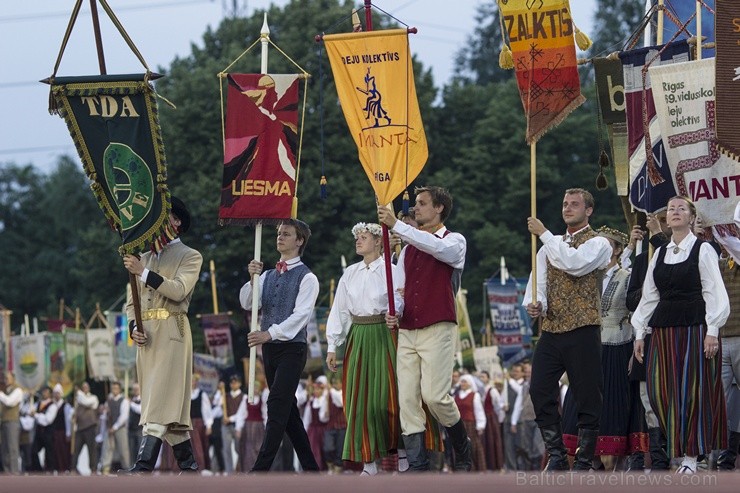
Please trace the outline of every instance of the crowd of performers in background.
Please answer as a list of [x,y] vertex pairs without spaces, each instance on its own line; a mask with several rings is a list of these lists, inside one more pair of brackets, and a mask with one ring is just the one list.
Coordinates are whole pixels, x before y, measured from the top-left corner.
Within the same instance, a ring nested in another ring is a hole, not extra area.
[[[593,248],[595,259],[609,242],[599,283],[600,367],[588,368],[591,377],[601,381],[601,402],[594,406],[594,395],[578,393],[571,374],[559,373],[559,391],[550,388],[559,418],[557,423],[543,423],[536,378],[533,385],[533,362],[520,360],[493,378],[486,372],[456,368],[451,375],[452,386],[438,402],[454,402],[460,416],[444,426],[434,418],[445,415],[424,404],[418,437],[425,452],[422,464],[419,457],[405,456],[415,433],[400,433],[398,410],[388,403],[399,398],[388,390],[380,407],[369,387],[358,389],[356,373],[364,367],[355,361],[374,352],[384,355],[374,370],[388,376],[394,393],[396,337],[386,335],[396,319],[379,317],[371,305],[341,283],[328,329],[328,373],[302,379],[294,395],[319,471],[377,474],[378,471],[403,471],[420,465],[431,471],[461,470],[456,451],[462,450],[470,458],[470,471],[538,471],[577,468],[585,460],[586,469],[627,471],[678,469],[681,472],[696,472],[697,468],[734,470],[740,445],[740,268],[724,248],[713,242],[693,242],[704,233],[691,203],[682,198],[672,199],[666,212],[648,216],[649,242],[659,252],[657,258],[649,260],[647,251],[633,259],[636,243],[647,236],[645,230],[635,227],[630,235],[605,227],[593,231],[583,229],[562,237],[577,243],[582,230],[602,243]],[[110,393],[101,400],[86,382],[65,397],[61,386],[45,387],[33,399],[16,385],[13,373],[5,372],[6,387],[0,392],[2,470],[11,474],[44,472],[108,474],[135,464],[143,428],[138,424],[142,409],[138,386],[136,383],[125,394],[119,382],[110,383]],[[192,376],[190,441],[201,474],[234,474],[252,471],[265,439],[269,391],[262,373],[255,383],[256,402],[249,404],[240,374],[230,375],[212,396],[201,390],[198,375]],[[704,309],[688,314],[708,326],[697,332],[689,319],[688,340],[676,340],[678,329],[645,331],[647,325],[661,328],[653,311],[659,307],[667,286],[662,276],[679,275],[690,281],[673,283],[680,296],[714,292]],[[374,274],[381,263],[379,224],[359,223],[353,230],[359,255],[364,256],[357,269],[348,269],[347,281],[361,286],[368,298],[381,294],[366,290],[385,278]],[[679,398],[671,366],[688,361],[688,377],[701,394],[684,416],[673,416]],[[286,434],[272,463],[270,471],[300,471],[300,463]],[[162,446],[155,469],[163,472],[180,472],[171,446]],[[546,242],[562,240],[530,220],[530,230]],[[337,372],[336,348],[346,342],[345,372]],[[387,436],[371,439],[373,450],[364,450],[369,435],[383,429]],[[585,204],[563,204],[564,220],[572,216],[569,211]],[[469,446],[459,447],[455,434],[470,439]],[[395,229],[414,228],[413,218],[402,218],[406,224]],[[342,308],[362,315],[342,318]]]
[[[130,397],[124,396],[119,382],[113,382],[108,397],[101,401],[86,382],[65,400],[61,386],[43,388],[31,407],[29,395],[20,390],[2,395],[3,401],[13,405],[13,398],[18,398],[18,437],[15,441],[3,432],[3,473],[52,473],[109,474],[134,463],[142,434],[140,423],[141,401],[136,383],[130,390]],[[523,392],[532,366],[526,363],[513,365],[510,373],[508,402],[504,402],[504,381],[499,379],[492,383],[488,372],[468,373],[465,369],[455,370],[452,376],[453,388],[449,391],[460,409],[464,422],[476,432],[470,435],[473,444],[474,470],[539,470],[544,450],[541,440],[536,441],[536,426],[531,415],[531,399]],[[240,374],[235,374],[211,396],[199,388],[197,374],[194,379],[191,404],[192,431],[191,438],[196,458],[205,474],[230,474],[248,472],[254,463],[263,440],[267,414],[266,403],[269,392],[258,378],[256,385],[256,403],[249,404]],[[337,373],[301,381],[296,398],[319,470],[335,473],[362,471],[363,463],[342,460],[347,424],[344,409],[342,377]],[[272,471],[297,471],[300,467],[289,441],[285,439],[273,465]],[[438,450],[430,454],[431,470],[448,471],[452,469],[451,447],[447,446],[445,452]],[[162,447],[157,465],[158,471],[179,472],[170,447]],[[398,454],[390,454],[376,463],[380,471],[398,471]],[[440,427],[440,435],[444,437],[444,428]],[[13,422],[4,420],[4,426]]]

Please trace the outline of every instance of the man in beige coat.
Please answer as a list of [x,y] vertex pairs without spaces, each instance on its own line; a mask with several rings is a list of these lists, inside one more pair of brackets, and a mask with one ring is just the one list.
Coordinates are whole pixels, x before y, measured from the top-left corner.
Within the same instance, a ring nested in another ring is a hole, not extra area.
[[143,437],[132,472],[151,472],[154,468],[163,440],[171,445],[181,471],[197,471],[198,466],[194,458],[189,433],[192,429],[190,415],[192,366],[192,337],[187,312],[195,285],[199,278],[202,262],[201,254],[183,244],[178,237],[189,229],[190,214],[182,201],[172,196],[171,225],[179,236],[166,245],[158,255],[150,252],[144,253],[140,259],[132,255],[124,256],[123,262],[126,269],[139,277],[139,293],[141,304],[143,328],[135,327],[133,303],[129,296],[127,308],[131,337],[138,346],[137,359],[137,371],[141,393],[141,416],[140,423],[143,427]]

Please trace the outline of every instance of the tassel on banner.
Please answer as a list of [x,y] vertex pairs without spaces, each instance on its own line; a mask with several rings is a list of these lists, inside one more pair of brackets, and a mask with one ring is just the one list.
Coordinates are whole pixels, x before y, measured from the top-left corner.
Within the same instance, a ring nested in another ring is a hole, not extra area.
[[509,70],[514,69],[513,56],[511,50],[508,45],[504,43],[501,51],[499,57],[499,65],[502,69]]
[[606,168],[610,167],[611,163],[608,154],[605,150],[601,150],[598,163],[601,169],[602,168]]
[[606,190],[608,187],[608,182],[602,170],[600,170],[596,180],[596,186],[597,190],[602,191]]
[[593,44],[591,39],[584,32],[577,28],[574,23],[575,36],[575,40],[577,45],[581,51],[585,51],[589,49]]
[[297,195],[296,197],[295,195],[293,198],[291,209],[291,218],[293,219],[297,219],[298,201]]
[[323,174],[320,180],[320,198],[325,200],[328,196],[327,184],[327,180],[325,176]]
[[50,115],[59,115],[59,110],[55,96],[53,91],[55,86],[51,85],[49,91],[49,105],[48,110]]
[[407,216],[409,213],[409,206],[410,198],[409,194],[407,190],[405,190],[403,195],[402,204],[402,210],[404,215]]

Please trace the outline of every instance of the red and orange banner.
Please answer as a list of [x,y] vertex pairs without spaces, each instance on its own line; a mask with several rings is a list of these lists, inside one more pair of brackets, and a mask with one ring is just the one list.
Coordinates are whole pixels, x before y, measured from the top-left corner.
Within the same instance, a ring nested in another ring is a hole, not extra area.
[[260,221],[277,221],[292,217],[293,200],[296,190],[296,159],[298,144],[298,85],[299,75],[286,74],[227,74],[228,84],[225,124],[224,167],[219,218],[220,223],[248,224]]
[[327,35],[323,37],[334,77],[341,106],[352,136],[357,146],[361,163],[381,204],[389,204],[416,178],[426,163],[428,155],[427,142],[416,95],[411,55],[409,51],[408,34],[405,29]]
[[548,131],[563,121],[567,115],[584,102],[585,98],[581,94],[575,49],[574,28],[568,0],[509,0],[499,2],[500,13],[510,43],[519,90],[527,120],[526,141],[531,144],[537,141]]

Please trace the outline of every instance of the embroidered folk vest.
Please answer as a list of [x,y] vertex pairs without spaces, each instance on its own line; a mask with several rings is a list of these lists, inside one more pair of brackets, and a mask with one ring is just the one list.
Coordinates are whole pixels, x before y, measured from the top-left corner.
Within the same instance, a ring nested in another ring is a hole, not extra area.
[[[547,311],[543,320],[542,327],[543,331],[554,333],[564,333],[584,326],[601,324],[600,309],[601,278],[604,272],[598,269],[579,277],[571,275],[552,266],[548,260],[547,265]],[[598,235],[588,227],[575,235],[570,244],[570,248],[577,248],[588,240]]]

